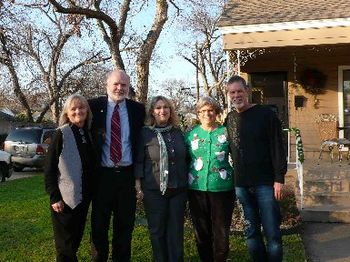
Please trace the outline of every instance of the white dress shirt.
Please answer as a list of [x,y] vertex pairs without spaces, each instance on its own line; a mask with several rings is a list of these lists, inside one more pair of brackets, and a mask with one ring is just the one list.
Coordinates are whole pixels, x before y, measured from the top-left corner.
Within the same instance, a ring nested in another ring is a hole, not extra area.
[[[118,109],[120,117],[121,134],[122,152],[122,157],[120,161],[116,166],[128,166],[132,164],[132,157],[130,135],[130,130],[128,114],[125,99],[119,103],[119,109]],[[113,113],[116,103],[108,97],[108,101],[106,119],[106,133],[105,142],[102,147],[102,154],[101,165],[105,167],[116,167],[110,157],[111,130],[111,121]]]

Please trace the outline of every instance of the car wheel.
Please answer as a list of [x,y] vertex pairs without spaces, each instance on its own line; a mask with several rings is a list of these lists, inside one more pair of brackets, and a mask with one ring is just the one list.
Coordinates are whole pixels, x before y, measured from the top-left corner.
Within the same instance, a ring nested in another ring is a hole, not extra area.
[[15,172],[19,172],[23,171],[24,167],[20,166],[14,166],[13,168]]

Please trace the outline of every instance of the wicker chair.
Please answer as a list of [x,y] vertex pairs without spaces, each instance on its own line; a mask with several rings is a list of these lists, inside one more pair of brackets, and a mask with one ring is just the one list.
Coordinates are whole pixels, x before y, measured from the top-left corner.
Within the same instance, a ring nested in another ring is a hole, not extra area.
[[[318,160],[318,165],[322,157],[322,153],[326,148],[329,152],[330,158],[333,163],[334,155],[334,151],[336,150],[338,154],[338,159],[341,163],[342,159],[342,148],[350,146],[350,141],[346,139],[342,138],[338,138],[338,124],[336,115],[332,114],[321,114],[317,116],[316,121],[321,141],[320,153]],[[350,151],[348,151],[347,160],[349,160],[349,155]]]

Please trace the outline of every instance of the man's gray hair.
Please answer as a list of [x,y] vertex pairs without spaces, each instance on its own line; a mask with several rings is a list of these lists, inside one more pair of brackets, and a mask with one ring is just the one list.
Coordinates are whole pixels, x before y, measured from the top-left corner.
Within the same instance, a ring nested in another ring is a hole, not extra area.
[[228,85],[235,83],[239,83],[240,85],[246,89],[250,88],[249,87],[247,84],[245,79],[240,76],[236,75],[233,76],[228,79],[227,84]]

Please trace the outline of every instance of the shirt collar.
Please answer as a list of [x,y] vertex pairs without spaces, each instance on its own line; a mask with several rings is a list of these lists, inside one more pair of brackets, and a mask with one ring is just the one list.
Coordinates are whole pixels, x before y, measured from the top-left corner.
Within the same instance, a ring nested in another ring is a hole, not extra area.
[[[108,107],[110,107],[114,108],[116,104],[109,96],[108,98]],[[122,101],[118,103],[120,109],[121,108],[125,108],[126,106],[126,101],[124,98]]]

